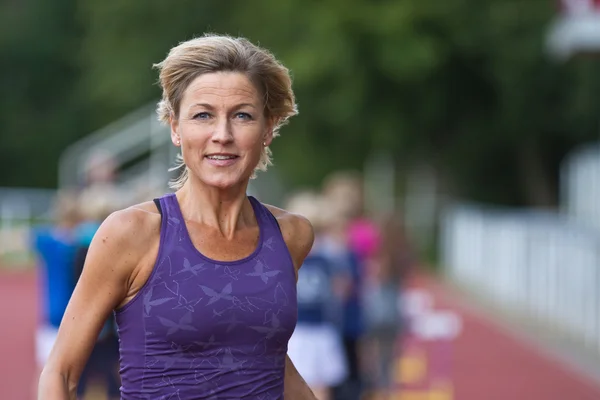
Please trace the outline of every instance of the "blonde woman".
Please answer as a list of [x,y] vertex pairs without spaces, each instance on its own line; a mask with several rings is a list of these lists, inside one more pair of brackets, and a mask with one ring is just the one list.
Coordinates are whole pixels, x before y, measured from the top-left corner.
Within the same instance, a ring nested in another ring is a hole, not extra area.
[[182,173],[173,185],[175,193],[114,213],[102,224],[91,244],[83,271],[63,320],[56,343],[41,377],[39,398],[45,400],[74,399],[79,376],[106,318],[115,309],[120,339],[121,399],[284,399],[302,399],[315,398],[286,355],[287,345],[296,323],[296,275],[313,242],[313,229],[306,219],[260,202],[246,193],[248,183],[257,170],[265,170],[270,163],[269,146],[279,130],[297,111],[288,70],[269,52],[242,38],[207,35],[177,45],[158,66],[163,96],[158,108],[159,119],[170,125],[173,145],[181,149]]

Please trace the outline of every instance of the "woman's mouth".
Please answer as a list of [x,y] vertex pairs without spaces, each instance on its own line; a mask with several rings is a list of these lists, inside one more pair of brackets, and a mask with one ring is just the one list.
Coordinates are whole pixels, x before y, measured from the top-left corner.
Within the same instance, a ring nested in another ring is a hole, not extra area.
[[218,153],[220,154],[209,154],[205,156],[207,160],[211,165],[220,167],[229,166],[235,163],[239,158],[239,156],[232,154]]

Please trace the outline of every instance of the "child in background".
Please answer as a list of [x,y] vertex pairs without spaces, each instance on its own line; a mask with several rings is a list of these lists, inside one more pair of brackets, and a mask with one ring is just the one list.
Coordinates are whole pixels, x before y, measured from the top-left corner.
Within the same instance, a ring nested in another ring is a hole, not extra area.
[[403,288],[414,262],[413,256],[405,236],[403,226],[398,216],[392,215],[382,224],[381,235],[381,240],[376,253],[372,259],[372,274],[365,285],[365,291],[363,295],[367,332],[367,339],[371,354],[376,355],[371,361],[373,366],[371,380],[372,388],[376,395],[388,393],[392,388],[391,376],[393,361],[398,355],[399,351],[400,337],[404,329],[400,298]]
[[[76,239],[75,230],[81,219],[78,207],[78,198],[74,192],[58,192],[53,208],[53,222],[49,225],[33,228],[33,248],[36,254],[38,267],[41,308],[39,325],[35,334],[35,349],[37,366],[41,372],[45,364],[58,334],[58,329],[71,296],[75,285],[72,270],[76,249]],[[34,387],[37,388],[37,375],[36,377]]]
[[347,286],[348,272],[344,263],[332,251],[331,243],[328,239],[327,228],[332,210],[330,205],[326,204],[319,195],[312,193],[303,193],[293,197],[287,206],[288,211],[305,216],[312,223],[315,234],[314,245],[299,271],[297,285],[298,319],[296,327],[288,345],[288,354],[299,372],[319,400],[328,400],[332,398],[332,389],[344,381],[347,375],[347,366],[338,319],[341,309],[343,290]]

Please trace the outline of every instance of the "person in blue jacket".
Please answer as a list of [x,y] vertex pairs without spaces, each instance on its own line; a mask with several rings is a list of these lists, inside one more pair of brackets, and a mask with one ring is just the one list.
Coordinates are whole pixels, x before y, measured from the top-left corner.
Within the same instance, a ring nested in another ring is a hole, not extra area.
[[40,314],[35,336],[35,346],[36,364],[40,371],[44,366],[56,339],[58,329],[73,291],[75,283],[72,271],[76,250],[75,230],[80,221],[80,216],[78,208],[78,198],[75,193],[67,192],[62,192],[57,195],[53,209],[53,220],[51,224],[38,226],[32,229],[32,245],[36,258],[38,269],[38,284],[40,304]]

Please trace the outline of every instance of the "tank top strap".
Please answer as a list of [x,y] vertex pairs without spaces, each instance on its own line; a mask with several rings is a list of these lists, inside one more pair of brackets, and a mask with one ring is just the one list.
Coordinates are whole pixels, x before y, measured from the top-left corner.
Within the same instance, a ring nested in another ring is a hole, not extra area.
[[180,211],[177,199],[174,193],[168,193],[157,199],[160,205],[160,211],[162,219],[160,236],[161,234],[161,245],[165,245],[168,244],[176,246],[183,241],[184,237],[187,233],[181,212]]
[[292,277],[292,289],[295,293],[296,288],[295,284],[296,274],[294,267],[294,263],[284,238],[279,224],[276,218],[268,208],[252,196],[247,196],[253,206],[261,234],[261,257],[273,260],[280,266],[281,270]]
[[180,219],[181,212],[178,212],[179,208],[177,200],[175,193],[168,193],[159,198],[162,209],[162,215],[168,219],[171,218]]
[[279,224],[275,217],[266,206],[265,207],[262,203],[252,196],[248,196],[248,198],[253,207],[259,228],[262,236],[263,242],[274,240],[271,238],[275,238],[283,240],[283,238]]

